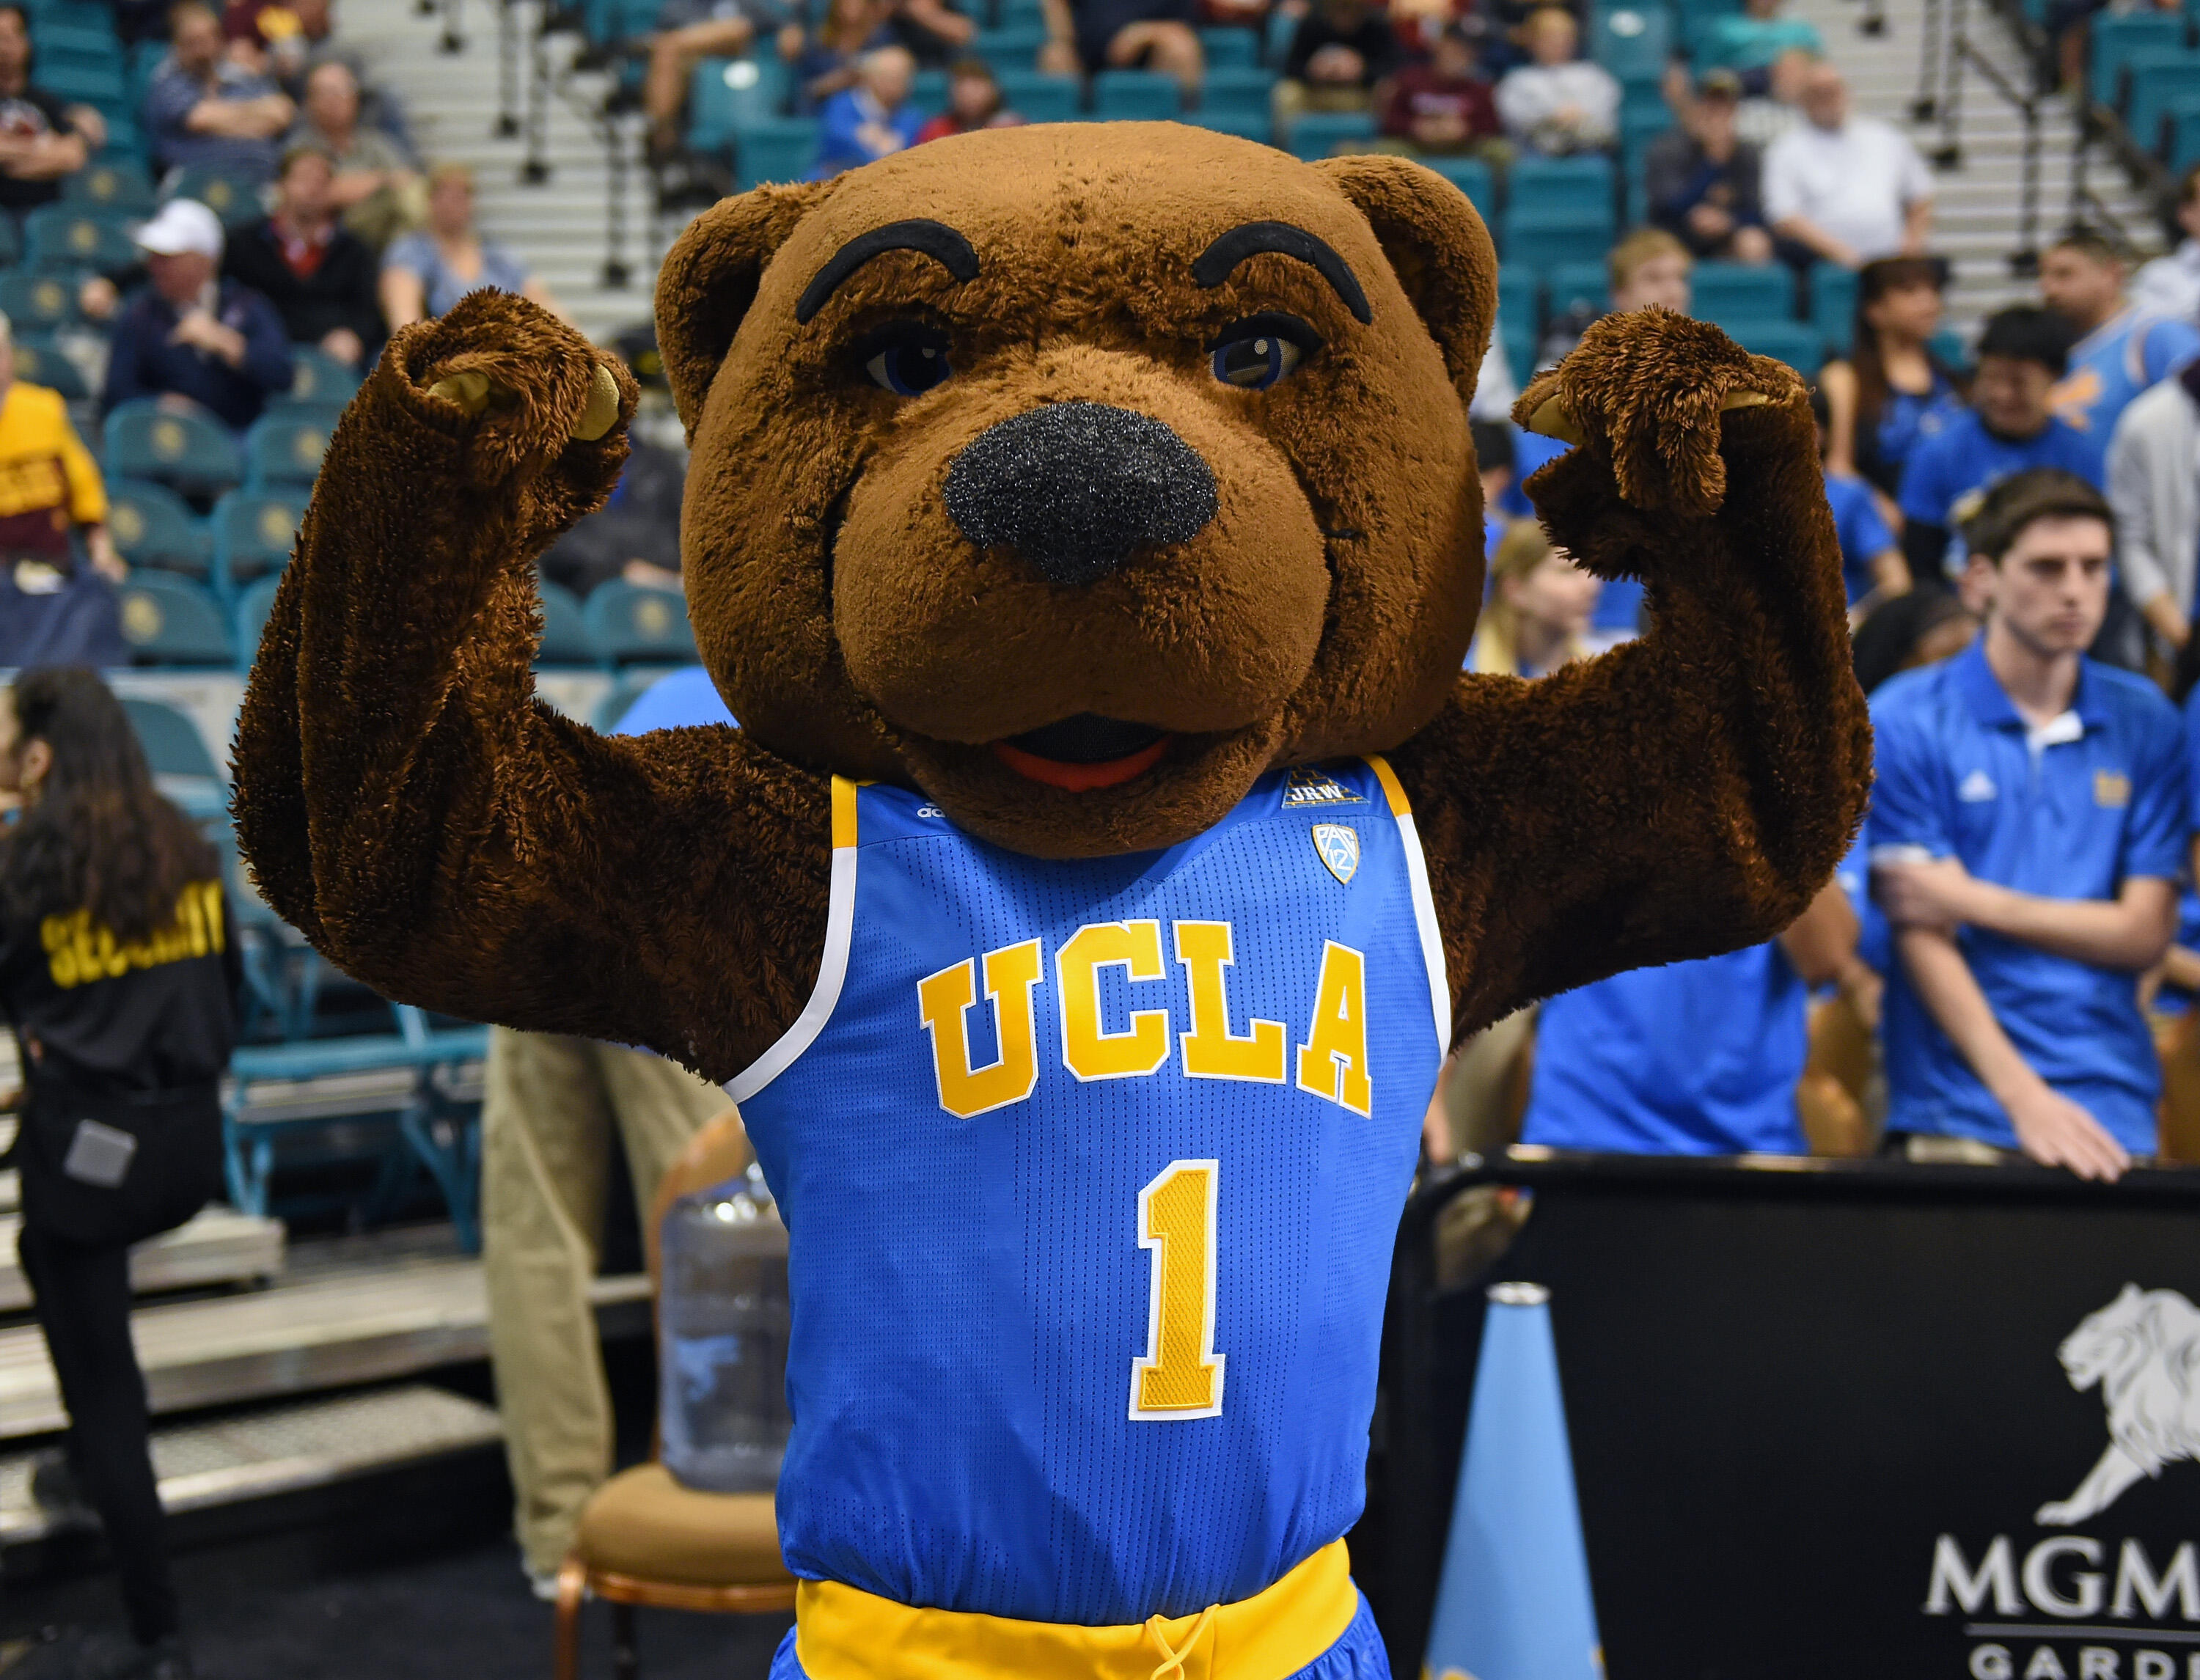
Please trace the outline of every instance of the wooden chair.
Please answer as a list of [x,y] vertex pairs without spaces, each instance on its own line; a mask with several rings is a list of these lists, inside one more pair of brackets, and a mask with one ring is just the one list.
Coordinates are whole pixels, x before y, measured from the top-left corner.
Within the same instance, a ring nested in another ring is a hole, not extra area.
[[[578,1680],[579,1618],[583,1598],[591,1592],[612,1606],[615,1672],[619,1680],[634,1680],[639,1672],[633,1608],[639,1606],[693,1612],[758,1614],[791,1612],[797,1587],[781,1555],[772,1493],[702,1493],[682,1486],[655,1460],[613,1476],[589,1500],[557,1583],[554,1680]],[[702,1128],[665,1173],[654,1197],[645,1238],[652,1285],[661,1280],[659,1238],[664,1219],[678,1198],[736,1177],[751,1157],[737,1112],[728,1111]]]

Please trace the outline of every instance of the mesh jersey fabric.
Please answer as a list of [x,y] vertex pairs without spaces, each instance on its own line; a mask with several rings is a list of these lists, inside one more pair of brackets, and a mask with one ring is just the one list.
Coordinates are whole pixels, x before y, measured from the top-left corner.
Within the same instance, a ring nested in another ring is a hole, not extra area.
[[[907,1604],[1086,1626],[1128,1624],[1250,1597],[1346,1531],[1360,1513],[1389,1258],[1448,1025],[1448,995],[1417,840],[1386,767],[1358,763],[1270,774],[1217,826],[1168,851],[1068,863],[1023,858],[961,833],[920,796],[892,787],[837,786],[833,912],[817,996],[789,1034],[730,1086],[788,1226],[794,1314],[787,1380],[794,1425],[778,1495],[782,1543],[790,1569]],[[1163,1249],[1146,1243],[1142,1192],[1184,1167],[1212,1172],[1209,1314],[1219,1414],[1135,1417],[1135,1364],[1158,1342]],[[1138,1014],[1167,1010],[1167,1060],[1140,1075],[1080,1078],[1064,1037],[1062,948],[1081,928],[1154,923],[1162,957],[1159,977],[1132,980],[1125,963],[1097,969],[1098,1031],[1133,1035]],[[1184,922],[1228,922],[1233,957],[1221,975],[1230,1033],[1242,1040],[1279,1022],[1287,1065],[1275,1082],[1186,1074],[1192,967],[1183,959]],[[1301,1087],[1298,1048],[1315,1040],[1317,990],[1357,957],[1366,1086],[1358,1113],[1349,1067],[1313,1067],[1335,1095]],[[936,1052],[981,1071],[1015,1051],[1027,995],[1032,1051],[1028,1092],[965,1117],[951,1111]],[[1037,940],[1036,982],[986,997],[985,956]],[[963,963],[974,1004],[927,1030],[920,988]]]

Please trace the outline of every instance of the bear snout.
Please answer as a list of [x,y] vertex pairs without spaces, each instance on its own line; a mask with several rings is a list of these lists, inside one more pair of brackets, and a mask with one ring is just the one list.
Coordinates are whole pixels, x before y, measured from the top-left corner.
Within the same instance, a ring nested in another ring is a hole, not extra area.
[[1103,403],[1076,401],[1044,404],[990,426],[955,458],[944,489],[944,506],[959,530],[980,548],[1008,547],[1054,585],[1083,588],[1114,572],[1140,549],[1187,541],[1214,519],[1219,505],[1214,477],[1200,454],[1170,427],[1149,415]]

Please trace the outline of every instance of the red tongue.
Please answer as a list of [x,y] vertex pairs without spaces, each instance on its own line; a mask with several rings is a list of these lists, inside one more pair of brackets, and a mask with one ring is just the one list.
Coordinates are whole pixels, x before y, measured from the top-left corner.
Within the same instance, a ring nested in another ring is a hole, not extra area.
[[1009,768],[1027,779],[1067,791],[1085,792],[1121,785],[1144,773],[1160,760],[1173,737],[1164,735],[1138,752],[1122,758],[1095,763],[1075,763],[1039,757],[1003,741],[993,743],[992,751]]

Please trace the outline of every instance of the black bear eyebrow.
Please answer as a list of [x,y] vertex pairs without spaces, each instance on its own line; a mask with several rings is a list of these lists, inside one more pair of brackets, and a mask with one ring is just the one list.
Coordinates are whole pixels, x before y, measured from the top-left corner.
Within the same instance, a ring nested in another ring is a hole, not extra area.
[[1331,285],[1356,319],[1364,325],[1371,323],[1372,314],[1365,293],[1348,265],[1331,246],[1319,237],[1291,225],[1275,221],[1258,221],[1243,224],[1218,237],[1194,262],[1191,272],[1195,282],[1204,290],[1220,285],[1245,259],[1257,253],[1272,252],[1291,257],[1313,266]]
[[916,219],[895,222],[858,235],[844,244],[819,270],[799,299],[794,313],[798,324],[805,325],[816,314],[840,284],[874,257],[895,249],[912,249],[931,256],[942,264],[957,283],[967,283],[980,273],[979,260],[968,241],[957,231],[936,220]]

